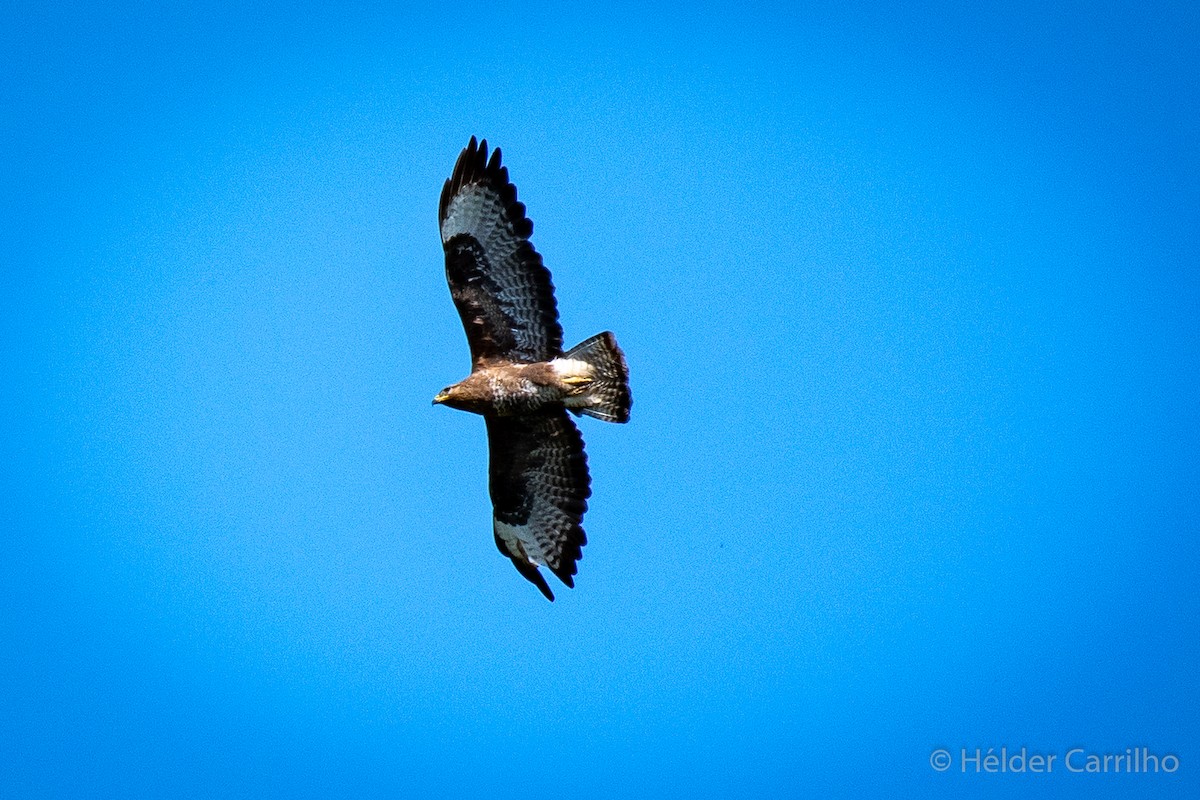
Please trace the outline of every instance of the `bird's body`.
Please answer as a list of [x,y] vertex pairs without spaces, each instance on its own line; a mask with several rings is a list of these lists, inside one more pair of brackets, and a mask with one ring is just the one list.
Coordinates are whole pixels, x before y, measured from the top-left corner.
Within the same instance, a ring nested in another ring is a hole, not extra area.
[[[531,363],[510,362],[480,363],[467,378],[447,388],[435,398],[438,403],[469,412],[502,416],[535,413],[547,408],[559,407],[608,420],[605,411],[614,404],[604,402],[601,389],[615,387],[619,391],[621,384],[612,377],[607,378],[601,367],[608,362],[601,360],[596,363],[569,355],[551,360]],[[604,351],[613,360],[621,355],[610,334],[605,333],[581,344],[576,350],[586,347]],[[627,408],[622,412],[619,401],[613,415],[620,416],[629,413]],[[622,365],[612,370],[617,376],[621,374]]]
[[551,362],[489,366],[482,366],[438,396],[439,402],[450,407],[479,414],[494,414],[500,416],[533,413],[548,405],[562,404],[571,391],[571,387],[560,379]]
[[442,190],[439,213],[448,284],[465,329],[472,356],[472,374],[438,394],[433,402],[482,415],[487,421],[495,543],[521,573],[553,601],[553,595],[537,567],[544,564],[569,587],[586,538],[581,525],[591,488],[582,438],[566,412],[617,422],[628,422],[631,403],[625,359],[612,334],[604,331],[564,353],[551,276],[529,241],[532,228],[496,148],[488,158],[487,143],[472,138]]

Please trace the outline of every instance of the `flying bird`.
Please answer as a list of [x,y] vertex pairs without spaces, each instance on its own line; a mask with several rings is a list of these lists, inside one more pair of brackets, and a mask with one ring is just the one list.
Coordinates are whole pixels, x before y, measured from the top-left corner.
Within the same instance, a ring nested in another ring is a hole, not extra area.
[[551,276],[530,241],[533,226],[502,163],[499,147],[489,154],[487,142],[472,137],[443,187],[439,205],[439,223],[449,289],[465,330],[472,361],[471,375],[437,394],[433,402],[484,416],[489,442],[489,485],[493,508],[494,539],[500,552],[552,602],[555,597],[538,567],[545,566],[570,588],[587,538],[581,525],[591,491],[583,439],[567,412],[624,424],[630,418],[631,398],[626,361],[611,332],[598,333],[565,352]]

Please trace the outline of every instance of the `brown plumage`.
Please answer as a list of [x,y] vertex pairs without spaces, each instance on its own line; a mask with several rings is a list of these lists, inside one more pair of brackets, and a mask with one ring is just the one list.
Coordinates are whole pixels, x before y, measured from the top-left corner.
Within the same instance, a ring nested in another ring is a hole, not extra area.
[[440,197],[439,220],[449,287],[467,336],[473,368],[469,377],[441,391],[433,402],[485,416],[489,436],[490,482],[495,543],[526,579],[535,584],[550,601],[555,598],[537,566],[545,565],[570,588],[586,537],[581,525],[591,491],[583,440],[567,411],[613,422],[627,422],[631,405],[626,361],[612,334],[604,331],[564,353],[551,275],[529,240],[533,227],[502,163],[499,147],[489,157],[487,144],[473,138],[460,155]]

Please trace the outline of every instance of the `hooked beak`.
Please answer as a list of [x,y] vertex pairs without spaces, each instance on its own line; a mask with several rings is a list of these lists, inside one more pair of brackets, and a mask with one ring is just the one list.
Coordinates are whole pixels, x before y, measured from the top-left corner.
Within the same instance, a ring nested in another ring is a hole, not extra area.
[[448,395],[445,393],[439,393],[434,397],[432,401],[433,405],[442,404],[448,399]]

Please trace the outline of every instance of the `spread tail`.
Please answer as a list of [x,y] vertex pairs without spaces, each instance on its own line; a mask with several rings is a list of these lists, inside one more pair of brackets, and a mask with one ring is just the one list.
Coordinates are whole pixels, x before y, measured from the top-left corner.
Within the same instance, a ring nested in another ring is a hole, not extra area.
[[606,331],[581,342],[561,357],[561,361],[579,361],[590,367],[586,388],[581,394],[566,401],[567,408],[573,412],[585,414],[606,421],[622,423],[629,421],[632,401],[628,381],[628,370],[624,356],[612,333]]

